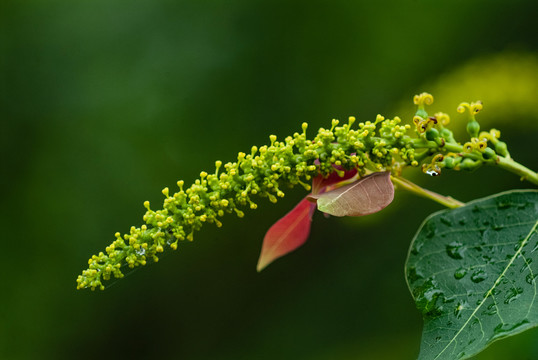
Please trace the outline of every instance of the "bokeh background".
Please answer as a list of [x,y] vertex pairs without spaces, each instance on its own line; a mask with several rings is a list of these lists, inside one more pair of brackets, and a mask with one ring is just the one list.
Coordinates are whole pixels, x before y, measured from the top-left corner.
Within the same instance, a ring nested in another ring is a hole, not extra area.
[[[114,238],[113,233],[142,223],[143,201],[162,202],[161,189],[183,179],[189,184],[203,169],[212,169],[215,160],[232,161],[237,153],[268,142],[269,133],[284,137],[300,129],[301,122],[308,121],[311,129],[330,124],[330,119],[353,115],[366,122],[379,113],[411,120],[413,94],[430,90],[437,100],[432,109],[453,113],[452,127],[464,129],[454,110],[460,101],[484,100],[485,110],[479,116],[484,127],[500,127],[514,158],[537,170],[536,142],[538,133],[538,29],[536,1],[230,1],[100,0],[90,1],[2,1],[0,5],[0,145],[2,163],[0,221],[0,359],[413,359],[417,357],[422,324],[404,282],[403,268],[409,242],[423,219],[440,206],[400,192],[391,206],[382,212],[365,218],[337,219],[315,215],[312,234],[306,245],[258,273],[254,270],[265,231],[305,194],[297,188],[276,205],[264,202],[242,220],[229,215],[219,231],[209,226],[159,262],[126,277],[103,292],[75,291],[75,280],[91,255],[103,250]],[[496,168],[483,168],[473,174],[445,172],[434,179],[413,170],[408,175],[425,186],[465,201],[513,188],[533,187]],[[537,330],[492,345],[476,359],[538,359]]]

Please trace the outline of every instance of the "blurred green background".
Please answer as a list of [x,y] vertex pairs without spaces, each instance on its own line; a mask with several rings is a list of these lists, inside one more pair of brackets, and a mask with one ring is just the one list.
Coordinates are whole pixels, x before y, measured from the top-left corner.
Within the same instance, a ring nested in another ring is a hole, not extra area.
[[[0,359],[8,359],[392,359],[414,359],[418,352],[422,324],[404,282],[403,268],[409,242],[423,219],[440,206],[399,192],[394,203],[382,213],[363,218],[337,219],[315,215],[312,234],[306,245],[257,274],[255,268],[265,231],[305,194],[298,188],[275,206],[265,201],[243,219],[225,217],[223,229],[204,228],[191,243],[183,243],[178,251],[114,284],[104,292],[75,291],[75,280],[91,255],[103,250],[113,239],[113,233],[142,223],[143,201],[162,202],[161,189],[183,178],[188,184],[204,169],[212,169],[215,160],[232,161],[237,153],[268,142],[268,135],[289,136],[308,120],[311,129],[328,125],[331,119],[355,115],[364,122],[377,114],[410,116],[414,93],[432,91],[437,100],[433,107],[453,114],[452,127],[464,129],[454,112],[460,101],[484,100],[481,123],[500,128],[514,158],[537,170],[538,22],[536,1],[180,1],[1,1],[0,12],[0,148],[2,159],[0,223],[2,230],[0,262]],[[446,172],[434,179],[415,171],[409,175],[423,185],[465,201],[512,188],[532,187],[498,169],[484,168],[473,174]],[[538,359],[537,330],[494,344],[477,359]]]

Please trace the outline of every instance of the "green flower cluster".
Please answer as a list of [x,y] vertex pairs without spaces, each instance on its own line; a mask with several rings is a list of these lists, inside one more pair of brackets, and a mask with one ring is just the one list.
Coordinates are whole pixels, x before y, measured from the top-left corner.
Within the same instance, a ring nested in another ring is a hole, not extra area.
[[430,94],[425,93],[415,96],[414,101],[418,108],[413,120],[419,138],[413,140],[414,149],[423,149],[418,151],[415,158],[420,161],[430,157],[431,163],[423,163],[422,168],[424,172],[434,176],[440,174],[442,168],[457,170],[474,170],[483,165],[497,165],[501,158],[510,159],[506,144],[499,140],[500,132],[493,128],[488,132],[480,132],[480,125],[474,116],[482,110],[483,106],[480,101],[471,103],[463,102],[457,108],[458,113],[467,114],[467,124],[466,129],[470,139],[462,145],[455,140],[452,131],[446,127],[450,122],[450,117],[444,113],[438,113],[429,117],[423,106],[433,103],[433,98]]
[[307,123],[302,124],[303,131],[278,142],[275,135],[270,135],[270,145],[252,148],[250,154],[238,153],[237,161],[224,164],[220,161],[216,161],[216,169],[213,173],[201,172],[200,177],[186,190],[183,181],[178,182],[179,191],[171,195],[168,188],[162,189],[165,199],[161,210],[152,210],[148,201],[144,203],[147,211],[143,218],[145,225],[131,228],[129,234],[116,233],[116,239],[106,249],[89,259],[89,267],[77,278],[78,288],[104,289],[103,281],[123,277],[122,268],[126,265],[131,268],[146,264],[149,260],[158,261],[158,254],[169,248],[175,251],[179,241],[187,240],[192,241],[194,232],[200,230],[205,223],[215,223],[219,228],[222,224],[219,219],[226,213],[234,213],[240,217],[244,217],[243,208],[255,209],[257,205],[253,200],[254,196],[267,198],[273,203],[285,195],[283,189],[299,185],[310,191],[310,180],[319,174],[326,176],[333,172],[343,172],[356,167],[361,175],[368,171],[379,171],[393,168],[397,158],[400,163],[418,166],[418,162],[414,161],[414,149],[406,132],[410,129],[410,125],[400,125],[400,118],[386,119],[379,115],[374,122],[359,123],[357,129],[351,129],[356,118],[350,117],[348,123],[338,127],[339,120],[333,120],[331,129],[321,128],[313,139],[307,139]]
[[168,188],[162,189],[165,199],[161,210],[152,210],[148,201],[143,204],[147,210],[143,218],[145,224],[140,227],[131,227],[129,234],[116,233],[116,238],[105,250],[89,259],[89,266],[77,279],[77,288],[104,289],[103,281],[124,277],[122,270],[125,266],[131,268],[146,265],[148,261],[159,261],[158,255],[168,248],[176,250],[180,241],[192,241],[194,232],[200,230],[205,223],[213,223],[219,228],[222,224],[219,219],[229,212],[243,218],[245,208],[257,209],[253,197],[267,198],[272,202],[285,195],[283,189],[301,185],[308,191],[310,180],[317,175],[327,176],[335,171],[342,177],[345,170],[358,169],[359,176],[378,171],[391,171],[398,176],[404,166],[422,166],[423,171],[431,175],[438,175],[442,168],[471,170],[482,164],[504,164],[514,172],[528,175],[530,170],[501,159],[497,154],[509,158],[506,145],[498,140],[499,131],[478,134],[480,128],[473,115],[481,109],[481,103],[462,103],[458,109],[469,110],[468,131],[472,140],[462,145],[455,141],[452,132],[445,127],[449,122],[448,115],[439,113],[430,118],[423,107],[434,102],[430,94],[424,93],[414,97],[418,109],[413,121],[415,126],[401,124],[400,118],[386,119],[379,114],[374,122],[367,121],[352,129],[356,118],[350,117],[348,123],[339,126],[339,120],[333,120],[330,129],[321,128],[313,139],[307,139],[307,123],[302,123],[302,132],[278,141],[275,135],[270,135],[270,145],[251,148],[250,154],[239,152],[237,161],[224,164],[216,160],[214,173],[200,172],[200,178],[184,190],[184,181],[178,181],[179,191],[171,195]]

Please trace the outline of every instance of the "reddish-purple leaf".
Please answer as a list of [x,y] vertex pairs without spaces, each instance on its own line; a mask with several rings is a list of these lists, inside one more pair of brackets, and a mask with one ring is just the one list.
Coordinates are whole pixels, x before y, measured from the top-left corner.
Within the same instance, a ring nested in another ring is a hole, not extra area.
[[361,216],[371,214],[380,211],[392,202],[394,195],[394,188],[390,178],[390,172],[377,172],[349,184],[324,193],[312,195],[308,197],[311,201],[316,198],[318,210],[336,216]]
[[[323,191],[327,187],[340,182],[351,179],[353,177],[357,174],[357,169],[353,169],[344,172],[344,176],[340,177],[337,172],[332,172],[326,179],[321,175],[316,176],[312,181],[312,194],[317,194]],[[334,166],[339,170],[341,170],[341,167]]]
[[273,261],[278,258],[296,249],[306,241],[310,232],[312,217],[313,212],[315,208],[315,204],[311,203],[305,198],[297,205],[290,212],[280,219],[269,229],[264,238],[261,252],[256,269],[260,271]]

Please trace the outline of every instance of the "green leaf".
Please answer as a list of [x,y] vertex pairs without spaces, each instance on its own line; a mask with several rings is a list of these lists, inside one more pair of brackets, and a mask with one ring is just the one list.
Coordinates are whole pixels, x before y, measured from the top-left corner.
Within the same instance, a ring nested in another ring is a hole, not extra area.
[[538,274],[538,191],[532,190],[506,192],[471,202],[460,208],[438,212],[427,218],[412,241],[406,265],[406,279],[418,309],[423,313],[424,325],[419,359],[465,359],[477,354],[494,341],[523,331],[538,325],[538,306],[536,278]]

